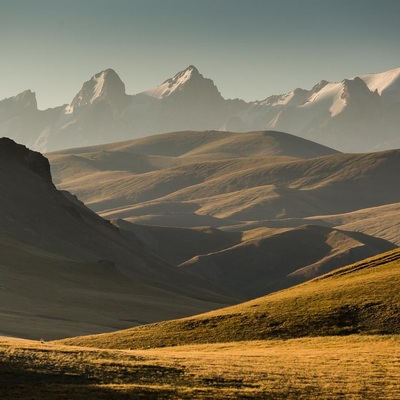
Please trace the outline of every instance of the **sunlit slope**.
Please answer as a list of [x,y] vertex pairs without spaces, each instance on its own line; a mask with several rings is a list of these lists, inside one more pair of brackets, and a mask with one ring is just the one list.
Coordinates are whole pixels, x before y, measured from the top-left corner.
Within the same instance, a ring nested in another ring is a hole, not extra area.
[[[235,214],[235,210],[241,210],[244,203],[248,203],[251,209],[259,207],[268,200],[278,197],[274,184],[260,176],[260,172],[294,161],[335,154],[336,151],[288,134],[277,132],[258,132],[238,133],[208,131],[204,132],[178,132],[159,135],[127,142],[85,148],[66,150],[48,155],[51,162],[53,176],[58,187],[71,191],[94,210],[109,218],[147,217],[152,218],[156,215],[167,219],[174,212],[174,220],[161,225],[192,226],[219,225],[221,217],[227,219],[229,214]],[[256,196],[261,198],[255,204],[252,199]],[[248,176],[254,174],[254,179],[249,180]],[[232,200],[223,197],[228,194]],[[262,196],[258,195],[257,191],[262,191]],[[220,190],[214,189],[221,184]]]
[[386,240],[355,232],[340,230],[325,226],[311,225],[303,225],[292,228],[263,228],[250,229],[242,232],[203,227],[189,229],[181,228],[152,226],[133,224],[120,219],[112,222],[121,229],[131,231],[156,254],[168,262],[222,287],[234,297],[238,297],[243,301],[255,298],[311,279],[338,268],[395,248],[396,245]]
[[286,288],[316,277],[340,267],[395,248],[393,244],[384,240],[353,232],[347,232],[325,227],[313,225],[307,225],[294,228],[273,230],[263,229],[257,229],[245,232],[241,243],[221,250],[199,255],[192,258],[181,264],[180,268],[191,272],[219,284],[229,290],[232,295],[240,295],[244,301],[267,294],[280,289]]
[[51,153],[52,155],[93,154],[100,151],[109,152],[123,152],[129,154],[135,154],[171,157],[189,156],[204,154],[226,154],[238,156],[283,156],[309,158],[338,153],[337,151],[316,143],[287,133],[271,131],[263,131],[234,133],[225,131],[182,131],[155,135],[127,141],[94,146],[63,150]]
[[36,400],[50,399],[87,400],[169,399],[192,400],[250,399],[257,400],[273,399],[278,400],[327,400],[338,399],[391,400],[400,398],[400,335],[350,335],[342,336],[310,337],[284,340],[269,340],[203,344],[134,350],[103,349],[69,346],[0,337],[0,395],[1,399]]
[[164,134],[132,141],[79,149],[75,149],[49,154],[52,170],[58,187],[70,191],[96,212],[109,219],[124,218],[131,222],[155,225],[182,227],[207,226],[220,227],[259,220],[297,218],[345,213],[369,207],[374,207],[398,202],[400,197],[398,178],[400,171],[399,150],[362,154],[340,154],[311,142],[278,132],[263,132],[233,133],[213,132],[183,132]]
[[314,216],[315,223],[319,223],[321,221],[344,230],[361,232],[379,238],[385,239],[399,246],[400,246],[400,203],[398,202],[392,204],[369,208],[364,209],[348,213],[323,217],[319,218]]
[[265,220],[244,222],[224,228],[225,231],[247,231],[263,227],[270,229],[296,227],[309,224],[331,227],[342,230],[363,233],[367,235],[386,240],[400,247],[400,202],[395,203],[379,206],[365,208],[351,212],[338,214],[324,215],[319,215],[303,218],[288,218],[280,220]]
[[400,327],[400,250],[395,250],[340,269],[304,284],[235,306],[189,318],[158,323],[108,334],[67,339],[63,343],[69,344],[108,348],[127,348],[156,347],[195,343],[224,342],[276,338],[284,338],[325,335],[341,335],[353,333],[400,333]]

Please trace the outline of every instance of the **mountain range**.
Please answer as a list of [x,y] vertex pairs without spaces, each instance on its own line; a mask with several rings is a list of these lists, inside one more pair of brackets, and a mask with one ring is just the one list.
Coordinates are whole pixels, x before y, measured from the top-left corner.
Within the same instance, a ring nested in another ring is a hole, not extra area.
[[[300,89],[254,102],[224,99],[213,82],[191,66],[159,85],[136,95],[126,95],[124,83],[111,68],[92,76],[68,105],[39,111],[34,93],[29,90],[0,102],[0,133],[12,138],[0,137],[0,397],[21,399],[66,398],[70,399],[175,398],[190,399],[253,398],[261,399],[400,398],[398,363],[400,356],[400,184],[400,69],[333,82],[321,81],[309,90]],[[46,151],[45,156],[18,143],[14,139],[39,151]]]
[[298,88],[285,94],[271,96],[261,101],[247,102],[237,99],[224,99],[212,81],[201,74],[196,67],[191,65],[156,87],[134,95],[126,95],[124,83],[112,68],[98,73],[85,83],[70,103],[46,110],[38,110],[35,94],[29,90],[7,99],[0,101],[0,133],[39,151],[48,151],[114,142],[165,132],[187,130],[220,130],[241,132],[263,130],[274,130],[287,132],[345,152],[361,152],[383,150],[400,147],[400,113],[400,68],[380,73],[363,75],[336,82],[320,81],[309,90]]

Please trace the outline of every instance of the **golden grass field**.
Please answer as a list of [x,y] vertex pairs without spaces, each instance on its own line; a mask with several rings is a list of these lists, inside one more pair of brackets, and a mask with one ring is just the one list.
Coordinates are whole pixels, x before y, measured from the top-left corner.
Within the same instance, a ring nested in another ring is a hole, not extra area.
[[116,350],[76,347],[5,338],[0,339],[0,398],[5,399],[70,399],[290,399],[400,399],[400,335],[374,336],[353,335],[345,337],[324,337],[180,346],[158,349],[130,350]]
[[51,342],[22,340],[4,337],[0,339],[0,399],[42,400],[49,399],[87,400],[92,399],[287,399],[400,399],[400,363],[399,306],[400,250],[395,250],[337,270],[301,285],[235,306],[188,318],[147,325],[113,333],[73,338]]

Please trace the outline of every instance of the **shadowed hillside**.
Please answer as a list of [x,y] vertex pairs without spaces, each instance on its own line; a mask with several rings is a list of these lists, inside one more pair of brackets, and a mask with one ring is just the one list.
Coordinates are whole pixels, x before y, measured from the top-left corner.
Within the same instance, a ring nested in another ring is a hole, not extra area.
[[180,268],[187,270],[221,285],[246,299],[250,299],[270,293],[274,291],[292,286],[356,261],[376,254],[376,253],[394,249],[396,246],[384,240],[350,232],[346,232],[318,226],[309,225],[297,228],[274,230],[270,231],[261,229],[246,232],[241,243],[223,250],[197,256],[181,264]]
[[316,279],[289,289],[285,290],[235,306],[189,318],[163,322],[108,334],[67,339],[60,343],[107,348],[131,348],[156,347],[200,343],[225,342],[265,339],[328,335],[343,335],[355,333],[400,333],[400,297],[398,289],[400,282],[400,250],[395,250],[340,269]]
[[[207,131],[203,132],[173,132],[120,143],[61,151],[49,155],[58,186],[70,190],[102,216],[113,220],[116,226],[132,232],[161,258],[222,287],[232,296],[247,300],[302,282],[337,268],[395,248],[398,229],[396,209],[392,210],[389,205],[400,201],[400,189],[397,183],[400,170],[399,150],[362,154],[342,154],[322,146],[288,134],[273,131],[238,133]],[[375,212],[382,206],[391,217],[387,218]],[[356,215],[366,209],[361,219]]]
[[216,308],[233,301],[215,293],[224,291],[189,273],[178,270],[155,256],[133,235],[128,232],[122,232],[109,222],[101,218],[68,193],[57,191],[51,180],[49,163],[41,154],[34,152],[4,137],[0,142],[0,181],[3,189],[0,199],[0,246],[1,250],[0,271],[2,278],[0,294],[2,321],[0,333],[19,336],[55,338],[79,333],[100,332],[167,318],[192,314],[209,309]]

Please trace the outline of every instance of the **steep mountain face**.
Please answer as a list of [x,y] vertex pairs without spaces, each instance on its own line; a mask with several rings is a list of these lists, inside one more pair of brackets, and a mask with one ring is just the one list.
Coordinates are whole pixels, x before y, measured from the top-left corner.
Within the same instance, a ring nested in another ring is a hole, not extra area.
[[39,153],[33,152],[7,138],[1,138],[0,143],[0,181],[2,189],[0,200],[0,274],[2,278],[0,294],[1,314],[5,316],[0,327],[1,333],[31,337],[58,337],[76,332],[99,332],[127,326],[136,323],[191,314],[195,312],[217,307],[229,300],[212,292],[213,285],[189,273],[183,273],[153,255],[144,244],[133,235],[120,230],[91,211],[69,193],[58,191],[52,183],[48,160]]
[[129,103],[131,96],[126,95],[125,90],[125,86],[115,71],[108,69],[97,74],[88,81],[84,83],[82,88],[74,98],[71,103],[65,106],[61,110],[56,121],[44,131],[40,132],[32,147],[39,150],[58,148],[70,147],[72,143],[83,143],[88,144],[107,142],[111,137],[114,141],[123,139],[129,130],[127,125],[127,121],[123,118],[122,112]]
[[125,91],[125,85],[113,69],[108,69],[97,74],[88,81],[84,83],[83,87],[73,100],[67,107],[66,113],[73,113],[83,107],[103,101],[116,109],[123,106],[127,98]]
[[296,89],[286,94],[270,96],[264,100],[247,103],[241,100],[227,100],[222,97],[212,80],[205,77],[192,65],[156,87],[135,95],[127,95],[123,83],[115,71],[108,69],[97,74],[86,82],[70,104],[43,111],[38,110],[34,93],[27,91],[0,102],[0,133],[18,140],[35,149],[45,151],[113,142],[162,132],[185,130],[206,130],[247,131],[271,129],[288,132],[346,152],[375,151],[400,147],[399,129],[400,125],[400,68],[385,72],[346,79],[336,83],[321,81],[310,90]]
[[[131,122],[135,128],[135,132],[140,133],[137,137],[154,133],[182,130],[194,130],[219,129],[230,116],[242,108],[246,103],[239,100],[225,100],[221,95],[212,80],[206,78],[192,65],[154,88],[138,94],[127,109],[125,115]],[[138,108],[141,113],[137,112]]]
[[192,65],[177,74],[174,77],[167,80],[160,85],[142,93],[159,100],[168,98],[178,102],[194,101],[201,102],[202,98],[213,99],[216,103],[224,100],[212,80],[204,78],[195,67]]
[[59,119],[63,112],[63,106],[56,108],[43,111],[38,110],[37,105],[36,94],[28,90],[13,97],[0,101],[0,136],[10,137],[17,141],[33,147],[39,135],[49,136],[51,126]]
[[[357,152],[390,148],[389,141],[396,136],[388,126],[392,126],[394,121],[388,116],[388,107],[376,89],[372,91],[362,78],[356,77],[352,79],[346,79],[339,83],[330,83],[322,80],[309,91],[299,89],[281,96],[274,96],[260,102],[249,105],[248,109],[240,114],[241,119],[253,129],[267,128],[290,132],[297,135],[338,149],[347,152]],[[397,90],[400,92],[400,85]]]

